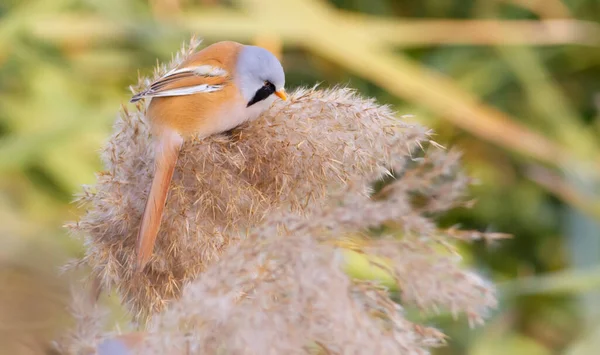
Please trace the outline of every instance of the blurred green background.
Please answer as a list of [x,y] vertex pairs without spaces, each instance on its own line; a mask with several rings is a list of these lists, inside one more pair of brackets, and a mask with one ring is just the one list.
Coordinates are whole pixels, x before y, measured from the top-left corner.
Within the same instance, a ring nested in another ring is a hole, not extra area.
[[[435,351],[440,354],[595,354],[600,352],[600,22],[600,0],[232,0],[4,0],[0,1],[0,256],[2,270],[32,270],[53,267],[82,252],[82,245],[68,237],[61,226],[81,213],[70,202],[82,185],[95,183],[94,172],[101,169],[97,152],[109,134],[118,108],[130,98],[128,87],[136,82],[139,73],[149,75],[156,60],[168,61],[193,32],[211,42],[227,39],[262,45],[281,55],[287,75],[287,89],[303,85],[347,85],[394,107],[401,114],[414,114],[415,120],[437,131],[436,142],[463,150],[465,167],[480,183],[471,191],[478,202],[473,209],[454,211],[442,219],[443,225],[510,233],[515,237],[489,245],[483,242],[463,248],[467,262],[498,285],[501,305],[485,326],[470,331],[466,323],[436,318],[429,321],[450,335],[449,347]],[[42,258],[45,253],[59,257]]]

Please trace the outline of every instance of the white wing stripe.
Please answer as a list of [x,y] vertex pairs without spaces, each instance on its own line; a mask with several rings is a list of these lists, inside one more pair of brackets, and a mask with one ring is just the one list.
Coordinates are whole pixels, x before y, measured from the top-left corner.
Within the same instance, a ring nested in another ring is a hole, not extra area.
[[222,89],[224,85],[214,85],[202,84],[200,85],[180,88],[162,91],[156,92],[149,92],[148,95],[143,96],[157,97],[180,96],[190,95],[198,93],[208,93],[217,91]]
[[197,75],[216,76],[224,76],[229,75],[227,71],[221,68],[208,65],[203,65],[195,68],[194,71]]
[[164,78],[176,74],[182,73],[191,72],[199,76],[205,76],[216,77],[229,75],[227,71],[221,68],[208,65],[202,65],[200,66],[183,68],[179,69],[175,69],[169,72],[162,77]]

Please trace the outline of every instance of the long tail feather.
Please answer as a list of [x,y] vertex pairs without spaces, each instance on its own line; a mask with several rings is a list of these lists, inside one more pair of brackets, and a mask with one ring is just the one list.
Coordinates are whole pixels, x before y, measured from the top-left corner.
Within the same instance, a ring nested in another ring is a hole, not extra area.
[[161,223],[162,215],[174,170],[177,162],[179,152],[183,143],[183,139],[177,132],[165,129],[156,137],[155,158],[155,171],[151,187],[144,211],[137,239],[136,254],[137,252],[136,264],[137,270],[142,270],[150,259]]

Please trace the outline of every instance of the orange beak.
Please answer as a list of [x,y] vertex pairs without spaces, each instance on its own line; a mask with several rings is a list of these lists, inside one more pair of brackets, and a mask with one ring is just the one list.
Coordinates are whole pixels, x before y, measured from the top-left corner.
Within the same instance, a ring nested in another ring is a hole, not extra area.
[[284,89],[282,89],[280,90],[275,92],[275,95],[282,99],[282,100],[286,101],[287,99],[287,95]]

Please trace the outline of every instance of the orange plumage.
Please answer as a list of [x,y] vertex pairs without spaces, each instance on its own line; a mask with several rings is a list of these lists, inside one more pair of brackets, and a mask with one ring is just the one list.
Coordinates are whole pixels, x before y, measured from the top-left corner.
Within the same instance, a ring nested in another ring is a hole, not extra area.
[[148,108],[147,115],[151,122],[153,127],[173,129],[183,136],[205,132],[215,133],[215,127],[210,127],[218,122],[219,110],[223,109],[223,105],[232,101],[243,101],[231,78],[235,75],[235,61],[242,45],[235,42],[218,42],[193,55],[181,64],[178,68],[195,67],[205,65],[222,68],[228,71],[228,75],[224,77],[210,77],[196,76],[192,74],[181,76],[160,89],[166,90],[205,84],[212,85],[223,85],[224,89],[208,94],[201,93],[193,95],[164,97],[153,98]]
[[[131,101],[134,102],[145,97],[152,98],[146,113],[151,125],[155,148],[155,172],[137,238],[136,253],[136,266],[139,271],[147,264],[151,256],[161,223],[162,214],[179,152],[185,138],[193,135],[203,137],[229,130],[249,119],[256,116],[265,109],[265,105],[254,105],[255,99],[265,100],[271,92],[284,99],[285,95],[282,86],[278,92],[268,78],[270,71],[274,71],[274,77],[281,79],[283,72],[279,63],[264,52],[255,48],[244,57],[247,62],[244,80],[237,80],[240,54],[247,46],[234,42],[225,41],[207,47],[191,56],[177,67],[150,85],[149,89],[134,96]],[[249,90],[256,91],[256,96],[251,101],[247,94]],[[244,90],[239,85],[247,85]]]

